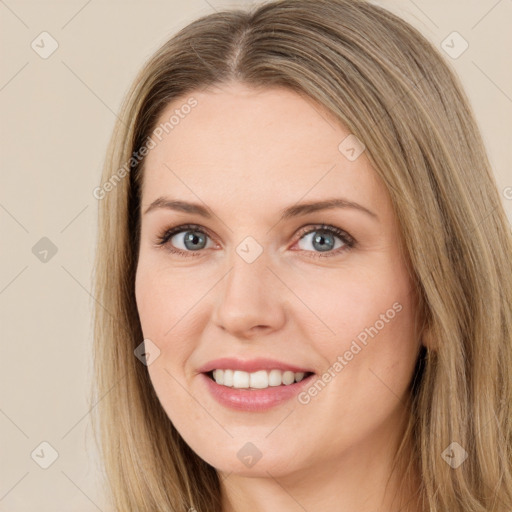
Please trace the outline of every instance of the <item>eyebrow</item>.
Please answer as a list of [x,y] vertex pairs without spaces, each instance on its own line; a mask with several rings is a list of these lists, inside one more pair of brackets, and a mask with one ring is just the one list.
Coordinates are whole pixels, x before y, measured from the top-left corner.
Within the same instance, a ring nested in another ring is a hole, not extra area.
[[[322,201],[308,202],[296,204],[281,211],[280,221],[299,216],[323,210],[338,208],[346,208],[355,209],[364,213],[378,220],[377,214],[357,203],[343,198],[331,198]],[[201,204],[178,200],[174,200],[166,197],[159,197],[149,205],[143,214],[146,214],[153,210],[162,208],[171,210],[199,215],[206,218],[212,218],[213,214],[208,208],[201,205]]]

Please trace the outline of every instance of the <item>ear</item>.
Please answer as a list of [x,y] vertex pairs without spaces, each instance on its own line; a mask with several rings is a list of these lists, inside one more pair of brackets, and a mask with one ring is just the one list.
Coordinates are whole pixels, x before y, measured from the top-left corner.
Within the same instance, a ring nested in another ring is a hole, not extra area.
[[427,348],[427,350],[434,351],[434,353],[437,349],[437,344],[435,339],[433,335],[433,332],[430,326],[426,326],[423,330],[422,334],[421,335],[421,345]]
[[422,345],[428,350],[435,351],[437,346],[435,337],[432,328],[432,323],[431,314],[425,301],[420,294],[417,287],[415,292],[413,306],[415,310],[415,334],[419,344],[419,349]]

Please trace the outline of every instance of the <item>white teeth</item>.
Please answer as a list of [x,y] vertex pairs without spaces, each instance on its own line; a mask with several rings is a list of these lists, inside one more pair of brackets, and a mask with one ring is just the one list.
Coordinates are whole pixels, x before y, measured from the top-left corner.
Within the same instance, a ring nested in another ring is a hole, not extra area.
[[[223,385],[230,387],[233,387],[233,370],[217,370],[216,374],[222,374],[223,372]],[[222,376],[221,379],[222,381]]]
[[295,373],[295,381],[298,382],[299,382],[304,378],[305,374],[304,372],[299,372]]
[[282,383],[282,373],[280,370],[274,369],[276,370],[271,370],[269,373],[268,382],[270,386],[280,386]]
[[219,384],[223,384],[224,382],[224,372],[221,370],[214,370],[213,373],[213,377],[215,381]]
[[292,384],[293,383],[295,378],[294,374],[295,373],[290,371],[286,371],[283,373],[282,382],[283,384],[288,385]]
[[242,371],[234,371],[233,376],[233,387],[238,388],[247,388],[249,387],[250,377],[249,373]]
[[273,387],[283,385],[290,385],[294,383],[302,381],[306,373],[302,372],[283,371],[275,369],[269,371],[261,370],[250,373],[245,371],[225,369],[217,369],[213,371],[213,378],[217,384],[240,389],[252,388],[257,389],[265,389],[269,387]]
[[269,384],[268,373],[264,370],[260,371],[248,374],[250,378],[250,387],[253,388],[262,389],[267,388]]

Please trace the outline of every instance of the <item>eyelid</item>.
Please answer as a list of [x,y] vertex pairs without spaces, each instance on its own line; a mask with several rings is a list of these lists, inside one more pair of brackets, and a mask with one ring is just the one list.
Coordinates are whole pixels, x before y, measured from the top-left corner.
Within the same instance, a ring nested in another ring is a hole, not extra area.
[[333,234],[343,240],[347,245],[350,244],[355,245],[356,241],[349,233],[342,229],[332,225],[320,223],[318,224],[309,224],[298,230],[298,240],[300,240],[303,236],[316,231],[326,231]]

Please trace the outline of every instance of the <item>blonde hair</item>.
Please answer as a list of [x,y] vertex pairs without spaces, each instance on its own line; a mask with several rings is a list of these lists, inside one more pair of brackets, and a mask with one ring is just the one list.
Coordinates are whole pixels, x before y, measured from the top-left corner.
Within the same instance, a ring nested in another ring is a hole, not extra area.
[[[366,155],[389,191],[419,294],[424,348],[420,353],[411,398],[410,418],[402,445],[412,444],[414,458],[403,465],[418,464],[421,482],[419,491],[423,510],[434,512],[478,512],[512,510],[511,437],[512,369],[512,236],[475,118],[458,79],[433,46],[413,27],[387,10],[361,0],[281,0],[255,6],[251,11],[234,10],[211,14],[194,21],[165,43],[141,70],[125,100],[111,140],[100,187],[98,248],[95,266],[95,341],[94,424],[106,475],[107,491],[116,510],[124,512],[221,511],[220,486],[217,472],[190,449],[173,426],[156,397],[145,366],[133,355],[143,338],[133,292],[139,241],[139,200],[144,159],[138,152],[152,132],[163,109],[172,101],[214,84],[236,81],[255,87],[282,86],[311,98],[328,110],[366,146]],[[454,441],[467,451],[467,459],[455,469],[443,460],[442,453]]]

